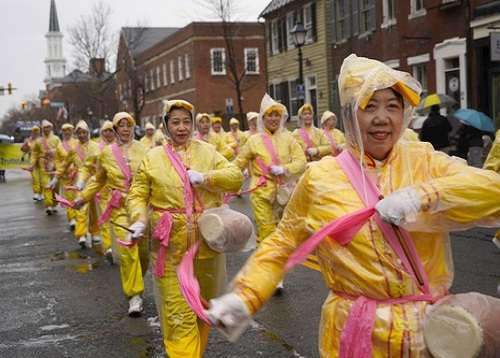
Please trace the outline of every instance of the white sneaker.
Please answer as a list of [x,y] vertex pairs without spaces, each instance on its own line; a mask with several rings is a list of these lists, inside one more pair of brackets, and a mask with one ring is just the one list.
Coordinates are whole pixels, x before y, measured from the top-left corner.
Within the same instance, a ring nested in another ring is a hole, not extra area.
[[105,253],[105,258],[112,266],[114,263],[114,261],[113,252],[111,248],[108,248]]
[[90,234],[88,234],[86,238],[86,247],[88,248],[92,248],[92,235]]
[[500,240],[498,240],[495,236],[492,241],[500,250]]
[[95,245],[100,245],[102,242],[101,236],[99,235],[92,235],[92,244]]
[[81,236],[78,241],[78,243],[81,247],[82,249],[86,248],[87,244],[87,240],[85,236]]
[[47,215],[50,215],[48,216],[52,215],[54,209],[52,208],[54,207],[47,207],[46,210]]
[[129,306],[128,315],[131,316],[140,316],[140,315],[143,310],[143,303],[142,299],[140,295],[134,295],[129,301]]
[[70,229],[73,230],[75,229],[76,221],[76,219],[74,218],[70,220]]

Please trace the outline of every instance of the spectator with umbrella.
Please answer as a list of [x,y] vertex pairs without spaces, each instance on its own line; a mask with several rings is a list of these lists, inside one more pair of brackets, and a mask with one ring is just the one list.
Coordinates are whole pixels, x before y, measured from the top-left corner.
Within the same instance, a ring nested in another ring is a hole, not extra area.
[[436,150],[439,150],[448,153],[449,149],[450,149],[449,134],[452,130],[452,126],[446,117],[440,114],[440,108],[438,104],[436,104],[431,106],[431,110],[429,115],[423,124],[420,134],[420,141],[430,142]]

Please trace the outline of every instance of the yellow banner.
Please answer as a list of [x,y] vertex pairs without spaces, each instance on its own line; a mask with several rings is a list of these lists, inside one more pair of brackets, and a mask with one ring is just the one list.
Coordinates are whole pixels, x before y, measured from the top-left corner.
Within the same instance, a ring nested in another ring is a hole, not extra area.
[[21,151],[22,143],[15,143],[13,144],[0,144],[0,169],[18,169],[22,167],[28,167],[29,163],[28,154],[25,157],[23,161],[23,152]]

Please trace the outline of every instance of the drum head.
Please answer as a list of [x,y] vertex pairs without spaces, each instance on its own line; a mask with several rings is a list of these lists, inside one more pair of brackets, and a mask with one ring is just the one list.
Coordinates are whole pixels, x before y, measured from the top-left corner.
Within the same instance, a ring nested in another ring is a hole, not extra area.
[[443,305],[433,311],[426,319],[423,330],[425,342],[433,357],[440,358],[458,357],[469,358],[475,357],[480,353],[483,343],[483,337],[482,330],[477,321],[468,311],[459,306],[447,306]]

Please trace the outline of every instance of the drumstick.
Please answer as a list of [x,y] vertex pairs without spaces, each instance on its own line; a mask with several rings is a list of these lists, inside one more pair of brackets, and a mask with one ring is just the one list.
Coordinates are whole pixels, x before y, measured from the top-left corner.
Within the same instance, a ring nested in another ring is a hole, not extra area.
[[132,234],[136,232],[135,231],[130,229],[130,228],[127,227],[119,224],[113,221],[111,221],[109,222],[113,225],[121,228]]
[[[398,241],[402,248],[409,262],[410,266],[413,271],[418,282],[421,286],[424,286],[424,280],[417,266],[405,240],[404,239],[400,231],[398,226],[391,224],[392,228],[393,228],[398,239]],[[378,199],[381,200],[384,198],[381,194]]]
[[421,286],[424,286],[424,281],[420,272],[411,254],[406,242],[402,236],[402,235],[398,226],[392,224],[392,226],[395,232],[399,242],[402,247],[403,250],[408,259],[410,265],[415,275],[418,282]]

